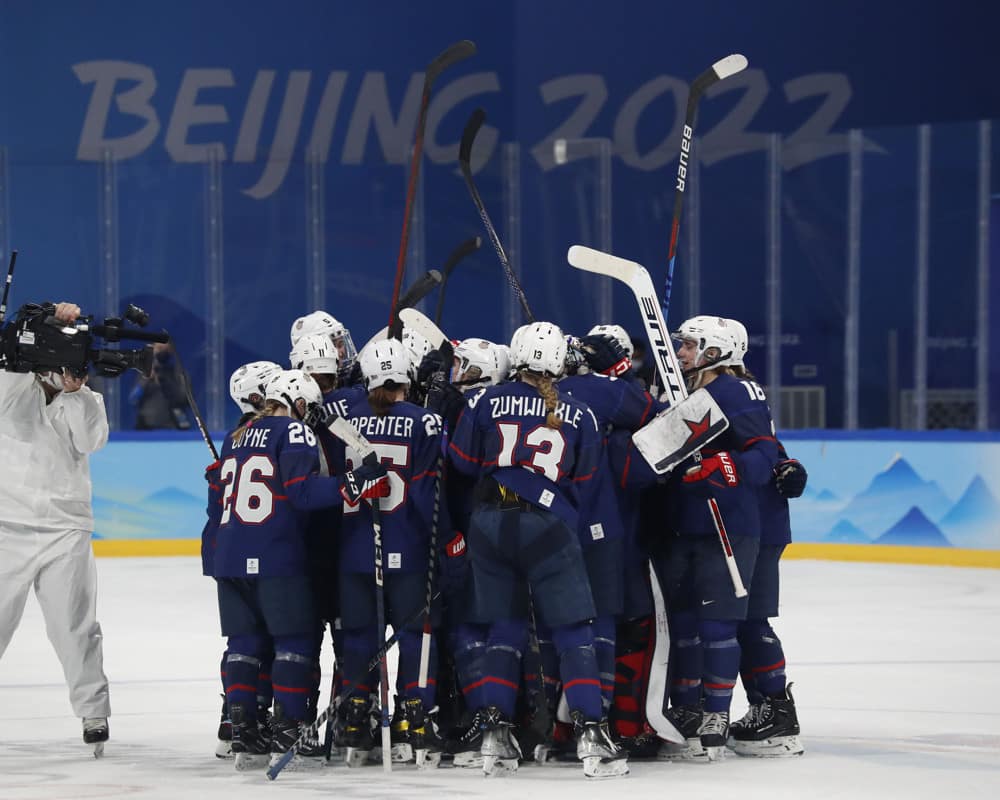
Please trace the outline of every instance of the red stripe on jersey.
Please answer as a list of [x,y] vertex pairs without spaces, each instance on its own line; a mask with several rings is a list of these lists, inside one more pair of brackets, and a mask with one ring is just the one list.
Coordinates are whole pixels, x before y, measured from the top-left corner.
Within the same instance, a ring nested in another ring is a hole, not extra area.
[[299,694],[304,694],[313,691],[308,687],[289,687],[273,684],[274,691],[278,691]]
[[778,662],[771,665],[752,668],[752,673],[756,674],[770,672],[785,667],[785,659],[783,659]]
[[595,679],[581,679],[583,678],[569,681],[564,684],[564,691],[576,685],[591,685],[600,687],[600,681]]
[[284,486],[287,487],[296,483],[301,482],[306,480],[308,476],[300,476],[292,479],[283,483]]
[[464,453],[461,449],[456,446],[454,442],[449,442],[449,449],[465,460],[477,464],[483,463],[479,459]]
[[746,441],[743,446],[744,451],[753,445],[754,443],[762,441],[771,441],[778,442],[774,436],[760,436],[758,437],[754,437]]

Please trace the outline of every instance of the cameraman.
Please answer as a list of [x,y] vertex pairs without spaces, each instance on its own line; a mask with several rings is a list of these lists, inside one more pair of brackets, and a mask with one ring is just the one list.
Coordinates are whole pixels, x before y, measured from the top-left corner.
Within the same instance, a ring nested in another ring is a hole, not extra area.
[[189,408],[185,388],[185,377],[180,370],[172,344],[153,344],[154,359],[151,377],[143,377],[129,395],[129,402],[137,408],[136,430],[169,429],[189,430],[192,425],[188,417]]
[[[47,634],[62,664],[74,713],[83,720],[83,741],[95,745],[95,754],[99,756],[108,737],[109,695],[108,682],[103,670],[102,633],[96,617],[97,576],[90,536],[94,528],[88,455],[103,447],[108,437],[108,424],[102,396],[86,387],[86,377],[78,378],[68,371],[36,374],[0,371],[0,604],[0,653],[2,657],[21,619],[29,589],[33,585],[46,622]],[[57,321],[73,324],[80,315],[80,307],[71,303],[58,303],[53,311]]]

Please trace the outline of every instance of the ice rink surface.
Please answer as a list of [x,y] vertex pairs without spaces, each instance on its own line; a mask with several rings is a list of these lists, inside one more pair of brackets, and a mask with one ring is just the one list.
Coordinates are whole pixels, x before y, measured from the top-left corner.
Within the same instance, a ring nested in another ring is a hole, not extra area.
[[[385,776],[378,766],[350,771],[340,763],[315,772],[284,773],[272,784],[261,773],[239,774],[213,755],[219,708],[218,664],[223,645],[218,629],[213,582],[200,576],[200,563],[194,558],[99,559],[99,616],[105,633],[105,666],[111,682],[111,737],[104,760],[95,760],[70,709],[59,664],[47,640],[38,606],[31,598],[20,628],[0,664],[0,799],[37,800],[133,797],[149,800],[184,798],[434,798],[439,797],[572,799],[622,796],[642,797],[805,798],[1000,798],[1000,570],[792,561],[783,564],[783,609],[775,627],[785,644],[789,677],[793,680],[806,754],[800,758],[767,760],[732,757],[715,764],[633,763],[631,776],[617,780],[587,781],[577,766],[538,767],[528,763],[512,778],[485,780],[477,771],[446,768],[421,773],[410,765]],[[734,718],[742,715],[746,704],[740,691],[733,706]],[[324,669],[329,670],[330,652],[324,651]]]

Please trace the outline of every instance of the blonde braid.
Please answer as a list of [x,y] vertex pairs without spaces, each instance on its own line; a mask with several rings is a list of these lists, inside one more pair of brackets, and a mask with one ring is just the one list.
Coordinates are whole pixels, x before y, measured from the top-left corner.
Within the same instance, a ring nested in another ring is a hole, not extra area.
[[555,413],[559,403],[559,396],[551,378],[543,374],[535,385],[539,393],[544,400],[547,412],[546,421],[546,426],[552,429],[559,429],[562,424],[562,419]]

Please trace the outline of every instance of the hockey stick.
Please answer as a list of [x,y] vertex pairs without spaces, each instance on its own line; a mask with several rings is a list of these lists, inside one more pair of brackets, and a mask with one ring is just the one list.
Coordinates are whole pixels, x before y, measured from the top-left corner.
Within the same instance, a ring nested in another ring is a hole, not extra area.
[[393,325],[387,330],[388,338],[400,339],[403,326],[399,318],[400,310],[414,306],[430,293],[433,289],[441,284],[443,280],[443,273],[433,268],[416,280],[399,299],[393,315]]
[[184,367],[178,349],[174,341],[174,355],[176,359],[178,369],[181,374],[185,392],[186,398],[192,411],[197,426],[202,436],[212,455],[214,461],[218,461],[219,455],[195,400],[193,393],[189,374]]
[[410,328],[423,336],[434,348],[439,349],[448,338],[438,326],[425,315],[416,309],[409,308],[400,310],[400,316],[405,327]]
[[432,86],[439,75],[450,66],[472,56],[476,51],[476,45],[468,40],[462,40],[450,46],[430,62],[425,70],[420,109],[416,128],[404,209],[404,216],[393,291],[390,307],[389,329],[393,328],[397,312],[397,306],[405,265],[414,198],[421,162],[427,114]]
[[745,597],[748,593],[741,578],[731,545],[719,507],[715,499],[711,497],[706,500],[722,547],[724,556],[734,589],[735,597],[740,598]]
[[443,273],[443,280],[440,287],[434,320],[435,324],[440,325],[444,304],[446,286],[451,274],[460,261],[470,254],[478,250],[481,246],[481,238],[477,236],[467,240],[458,246],[449,256],[442,267]]
[[18,254],[17,250],[12,249],[2,298],[0,301],[0,326],[4,322],[6,315],[7,302],[12,282],[16,259]]
[[[374,542],[374,562],[376,593],[376,607],[377,625],[380,632],[380,636],[384,636],[386,627],[383,566],[382,533],[380,498],[373,498],[370,503]],[[382,756],[382,764],[384,772],[391,772],[392,768],[391,738],[388,708],[388,689],[389,688],[387,658],[383,655],[379,662],[380,700],[380,717]],[[376,460],[377,456],[373,453],[365,459]]]
[[489,238],[505,272],[506,279],[518,298],[529,322],[534,322],[535,318],[531,311],[522,287],[511,266],[473,179],[471,167],[471,150],[477,134],[486,119],[486,115],[482,108],[477,108],[468,121],[462,135],[459,156],[459,165],[470,194],[488,234]]
[[[349,693],[343,693],[331,699],[326,709],[317,716],[316,720],[304,729],[299,737],[282,757],[265,771],[267,778],[273,781],[290,762],[306,742],[315,739],[319,729],[336,713]],[[353,685],[361,683],[372,670],[379,666],[380,661],[384,660],[389,652],[398,642],[403,632],[425,611],[423,606],[412,613],[399,628],[392,633],[369,660],[363,673],[356,676]]]
[[742,54],[732,54],[716,62],[707,70],[695,78],[689,88],[684,125],[682,129],[682,134],[668,254],[668,266],[664,294],[661,303],[664,318],[668,317],[668,311],[671,295],[675,260],[683,199],[687,181],[687,173],[699,102],[705,91],[714,84],[743,70],[749,65],[747,60]]
[[665,321],[648,271],[637,263],[579,245],[569,247],[567,258],[570,265],[578,269],[612,277],[625,283],[631,290],[636,298],[650,345],[655,356],[656,367],[672,406],[687,398],[686,384],[674,350],[671,344]]

